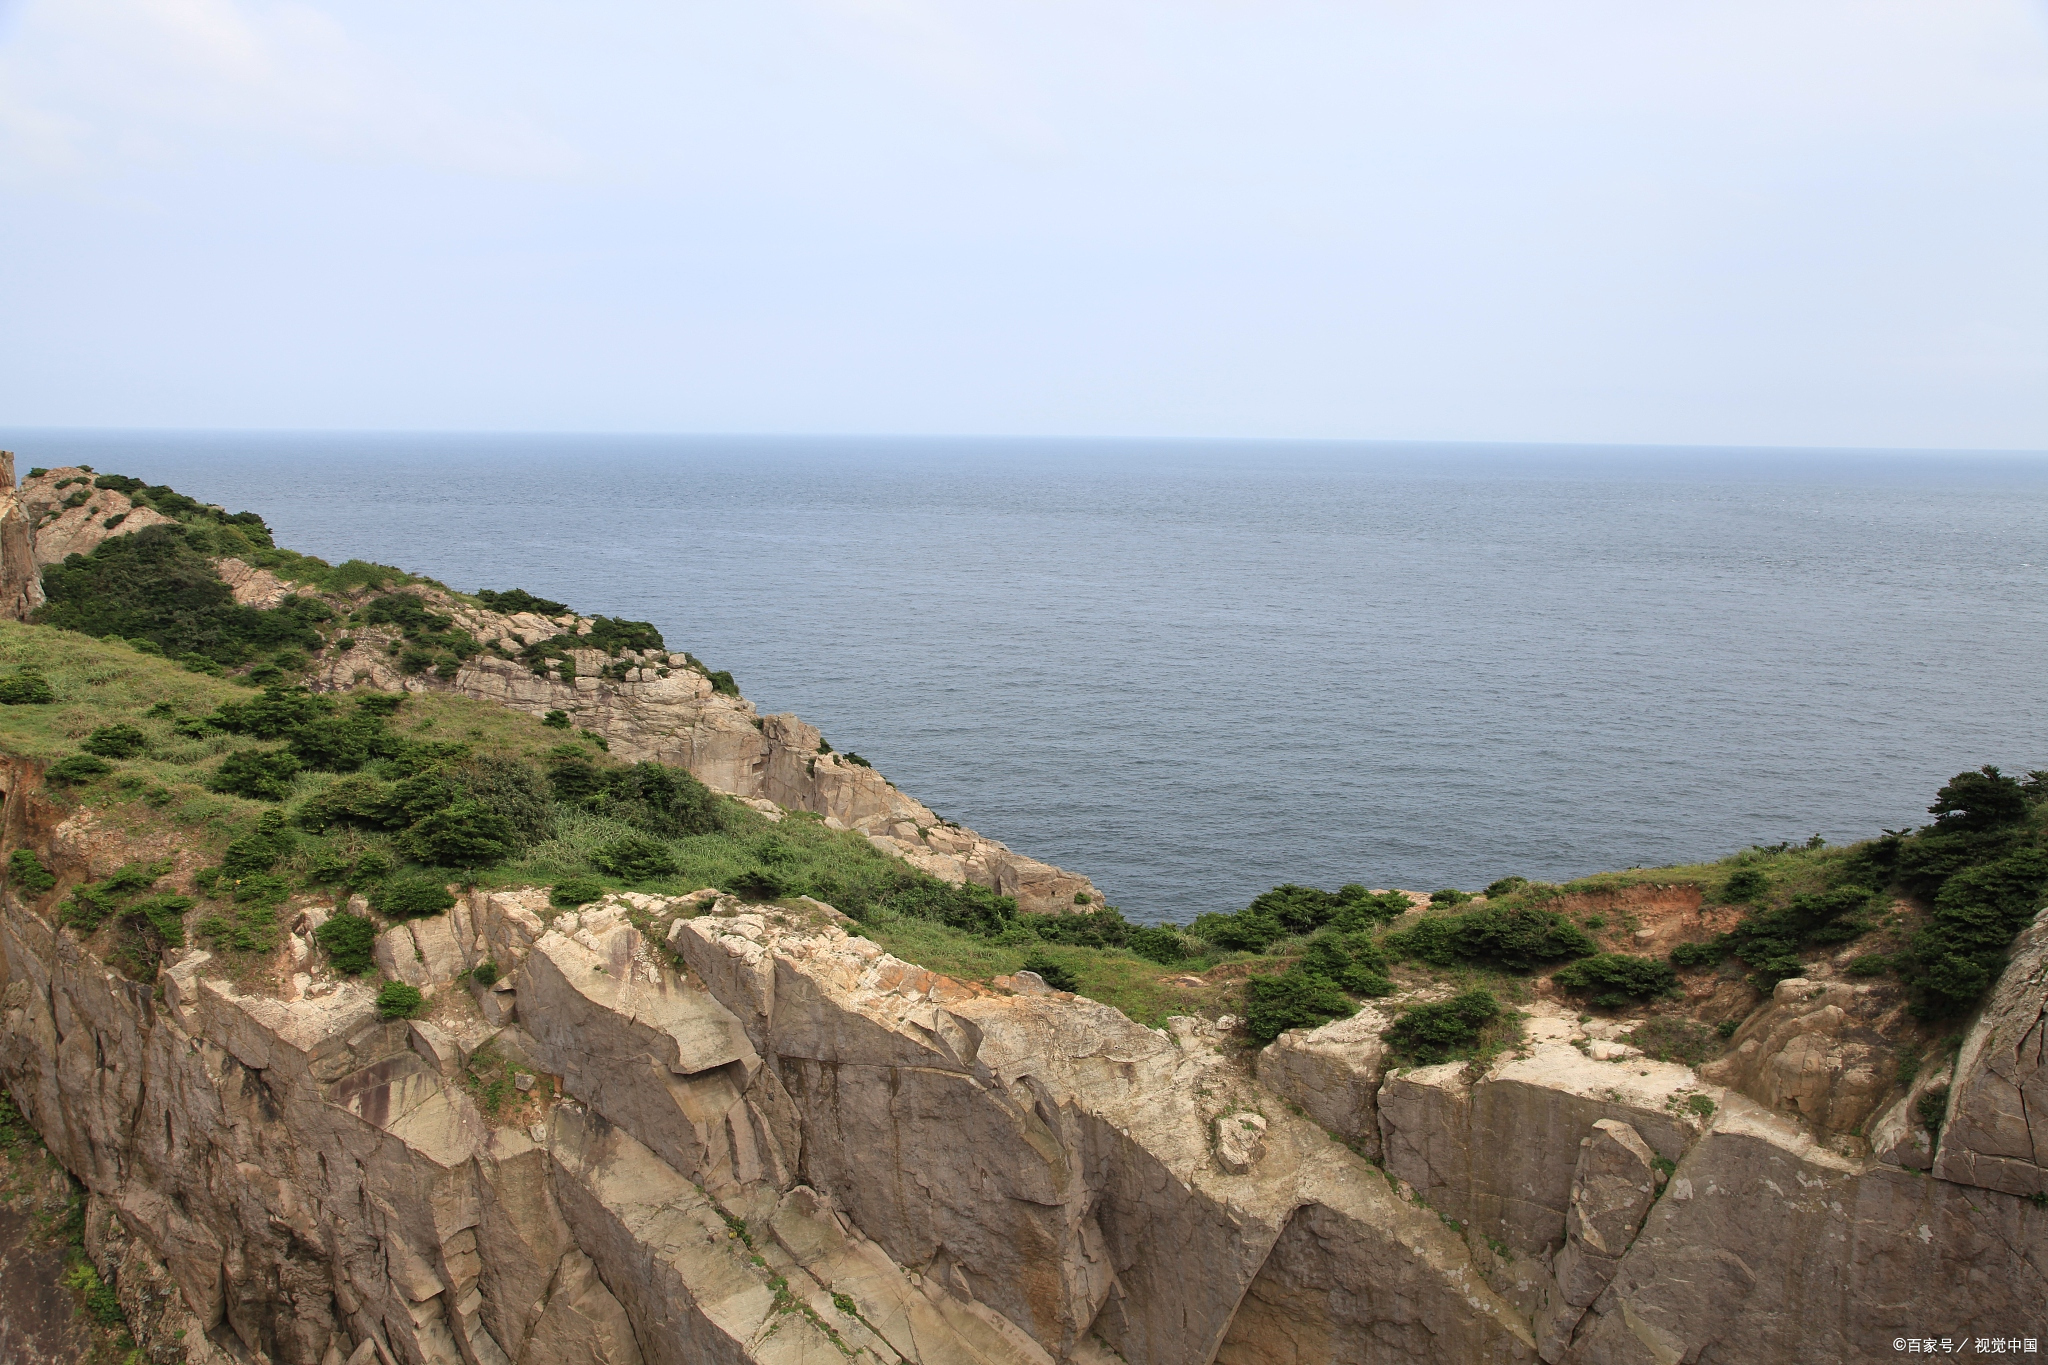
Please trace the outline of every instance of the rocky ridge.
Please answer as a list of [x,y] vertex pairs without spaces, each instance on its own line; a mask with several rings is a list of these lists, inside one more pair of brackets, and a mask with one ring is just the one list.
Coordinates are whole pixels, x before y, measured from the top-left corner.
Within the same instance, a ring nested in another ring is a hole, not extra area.
[[[405,670],[396,656],[406,641],[398,627],[369,624],[351,628],[349,648],[330,648],[317,660],[309,682],[318,690],[447,691],[540,716],[563,710],[575,726],[602,736],[615,754],[630,761],[652,760],[684,768],[711,789],[762,805],[763,810],[801,809],[822,814],[833,827],[861,830],[878,849],[952,884],[973,883],[1013,897],[1024,911],[1054,914],[1105,901],[1088,878],[1026,856],[993,839],[944,819],[875,771],[825,747],[818,730],[790,714],[760,716],[744,697],[718,691],[710,677],[685,654],[662,650],[570,649],[571,678],[510,656],[530,643],[593,633],[593,617],[496,612],[432,584],[399,586],[479,645],[504,647],[475,655],[448,674]],[[37,568],[92,549],[107,538],[172,521],[112,489],[95,489],[91,472],[64,466],[23,481],[12,501],[31,534],[29,560]],[[215,563],[238,603],[272,608],[296,593],[323,595],[344,614],[362,603],[371,592],[324,593],[231,557]],[[20,609],[1,613],[20,620],[42,600],[32,572],[6,573],[11,508],[0,498],[0,595],[13,583]]]

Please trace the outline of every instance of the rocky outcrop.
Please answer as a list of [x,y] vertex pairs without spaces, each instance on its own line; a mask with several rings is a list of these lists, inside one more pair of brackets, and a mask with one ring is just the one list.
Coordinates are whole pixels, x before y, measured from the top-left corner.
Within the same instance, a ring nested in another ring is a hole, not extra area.
[[2038,1199],[2048,1194],[2048,911],[2043,911],[2015,943],[2009,965],[1957,1056],[1934,1173],[1944,1180]]
[[1701,1074],[1711,1081],[1743,1092],[1767,1108],[1798,1114],[1824,1136],[1860,1130],[1890,1087],[1893,1049],[1887,1039],[1903,1014],[1903,1000],[1895,986],[1809,980],[1803,977],[1778,981],[1768,1006],[1745,1019],[1727,1056],[1707,1065]]
[[33,558],[37,569],[60,562],[71,554],[88,554],[109,538],[133,533],[150,526],[175,524],[174,519],[134,503],[121,491],[95,488],[93,473],[76,467],[54,468],[21,483],[19,501],[34,536]]
[[16,487],[13,452],[0,451],[0,619],[22,620],[43,604],[44,598],[40,580],[40,566],[36,560],[33,518]]
[[[829,749],[816,729],[792,715],[759,716],[745,698],[717,691],[709,678],[684,655],[659,652],[613,657],[598,649],[570,651],[571,678],[508,656],[528,644],[591,631],[589,618],[496,613],[462,602],[436,588],[410,588],[479,642],[503,642],[504,650],[467,659],[451,678],[402,672],[389,651],[399,636],[370,626],[355,630],[351,649],[332,652],[317,664],[313,684],[322,689],[448,690],[537,715],[563,710],[576,727],[603,736],[614,755],[629,761],[653,760],[685,768],[713,790],[781,807],[817,812],[835,826],[863,831],[875,847],[947,882],[980,885],[1013,897],[1027,912],[1060,913],[1104,902],[1089,879],[1024,855],[943,818],[872,770]],[[221,564],[241,600],[257,601],[288,586],[230,560]]]

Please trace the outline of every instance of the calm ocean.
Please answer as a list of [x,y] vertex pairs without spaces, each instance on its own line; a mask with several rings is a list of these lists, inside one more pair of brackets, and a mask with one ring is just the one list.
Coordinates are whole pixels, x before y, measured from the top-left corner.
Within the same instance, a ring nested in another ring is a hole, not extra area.
[[266,516],[282,543],[335,560],[356,556],[402,565],[465,589],[520,586],[585,611],[652,619],[675,646],[731,671],[762,711],[795,710],[948,817],[1091,877],[1133,918],[1185,920],[1283,881],[1476,888],[1507,872],[1555,880],[1607,868],[1714,857],[1758,841],[1855,838],[1922,820],[1935,786],[1966,765],[2048,766],[2048,457],[1679,450],[846,439],[19,433],[0,434],[24,467],[83,461]]

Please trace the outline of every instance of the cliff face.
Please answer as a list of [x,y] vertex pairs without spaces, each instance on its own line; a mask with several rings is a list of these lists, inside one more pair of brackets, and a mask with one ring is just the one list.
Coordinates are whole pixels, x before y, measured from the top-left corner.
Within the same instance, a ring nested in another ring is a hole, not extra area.
[[[843,1360],[985,1362],[1638,1361],[1851,1359],[1874,1353],[1937,1307],[1948,1334],[2023,1334],[2048,1298],[2045,1175],[2000,1117],[2036,1113],[2046,922],[2035,926],[1961,1061],[1934,1178],[1826,1143],[1793,1105],[1772,1109],[1681,1064],[1653,1062],[1539,1003],[1525,1048],[1475,1072],[1464,1063],[1387,1073],[1376,1035],[1353,1020],[1283,1036],[1246,1071],[1215,1024],[1189,1017],[1160,1032],[1021,976],[986,988],[932,974],[848,933],[829,906],[748,906],[720,894],[622,897],[560,913],[538,892],[471,892],[450,915],[386,930],[378,961],[431,996],[426,1020],[380,1020],[368,988],[331,974],[306,934],[328,911],[311,906],[281,953],[283,989],[236,983],[206,952],[174,950],[155,985],[122,978],[49,922],[56,893],[0,904],[0,1069],[59,1159],[88,1185],[90,1230],[155,1359],[477,1363]],[[44,804],[32,764],[5,768],[5,842],[38,849],[67,882],[118,854],[90,822]],[[1826,1008],[1826,989],[1788,981],[1751,1028],[1768,1038]],[[502,1066],[532,1085],[498,1108],[486,1082]],[[487,988],[462,975],[487,960],[503,974]]]

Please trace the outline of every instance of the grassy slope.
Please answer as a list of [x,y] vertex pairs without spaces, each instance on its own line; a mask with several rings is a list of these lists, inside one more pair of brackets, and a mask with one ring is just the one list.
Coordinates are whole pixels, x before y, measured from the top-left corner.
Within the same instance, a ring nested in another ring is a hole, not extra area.
[[[151,738],[148,756],[114,762],[111,775],[52,797],[95,811],[103,828],[125,834],[140,850],[173,840],[209,863],[274,804],[209,792],[204,781],[224,755],[273,744],[221,733],[196,740],[175,735],[171,717],[150,717],[151,708],[167,702],[179,716],[201,716],[253,694],[246,686],[194,673],[126,645],[39,626],[0,621],[0,673],[29,664],[46,675],[58,696],[54,704],[0,706],[0,751],[47,761],[78,752],[80,741],[101,725],[133,723]],[[895,954],[950,974],[981,980],[1021,969],[1028,955],[1038,952],[1074,970],[1084,992],[1153,1025],[1167,1014],[1225,1004],[1226,987],[1168,985],[1180,972],[1117,950],[997,942],[909,917],[877,917],[864,931]],[[727,801],[722,832],[667,840],[682,869],[674,876],[636,884],[598,875],[607,884],[669,895],[726,884],[766,863],[806,881],[875,882],[896,874],[900,866],[855,833],[828,829],[814,816],[796,812],[777,823],[736,802]],[[391,725],[407,737],[464,743],[475,753],[537,761],[570,737],[523,713],[466,697],[428,693],[410,695]],[[603,817],[558,807],[557,834],[514,861],[473,875],[484,886],[551,885],[568,877],[594,875],[585,855],[599,845],[637,830]],[[300,832],[296,849],[279,870],[303,880],[325,853],[354,857],[372,847],[391,854],[391,835],[340,828],[321,837]],[[289,810],[338,779],[333,773],[302,773],[282,809]]]

